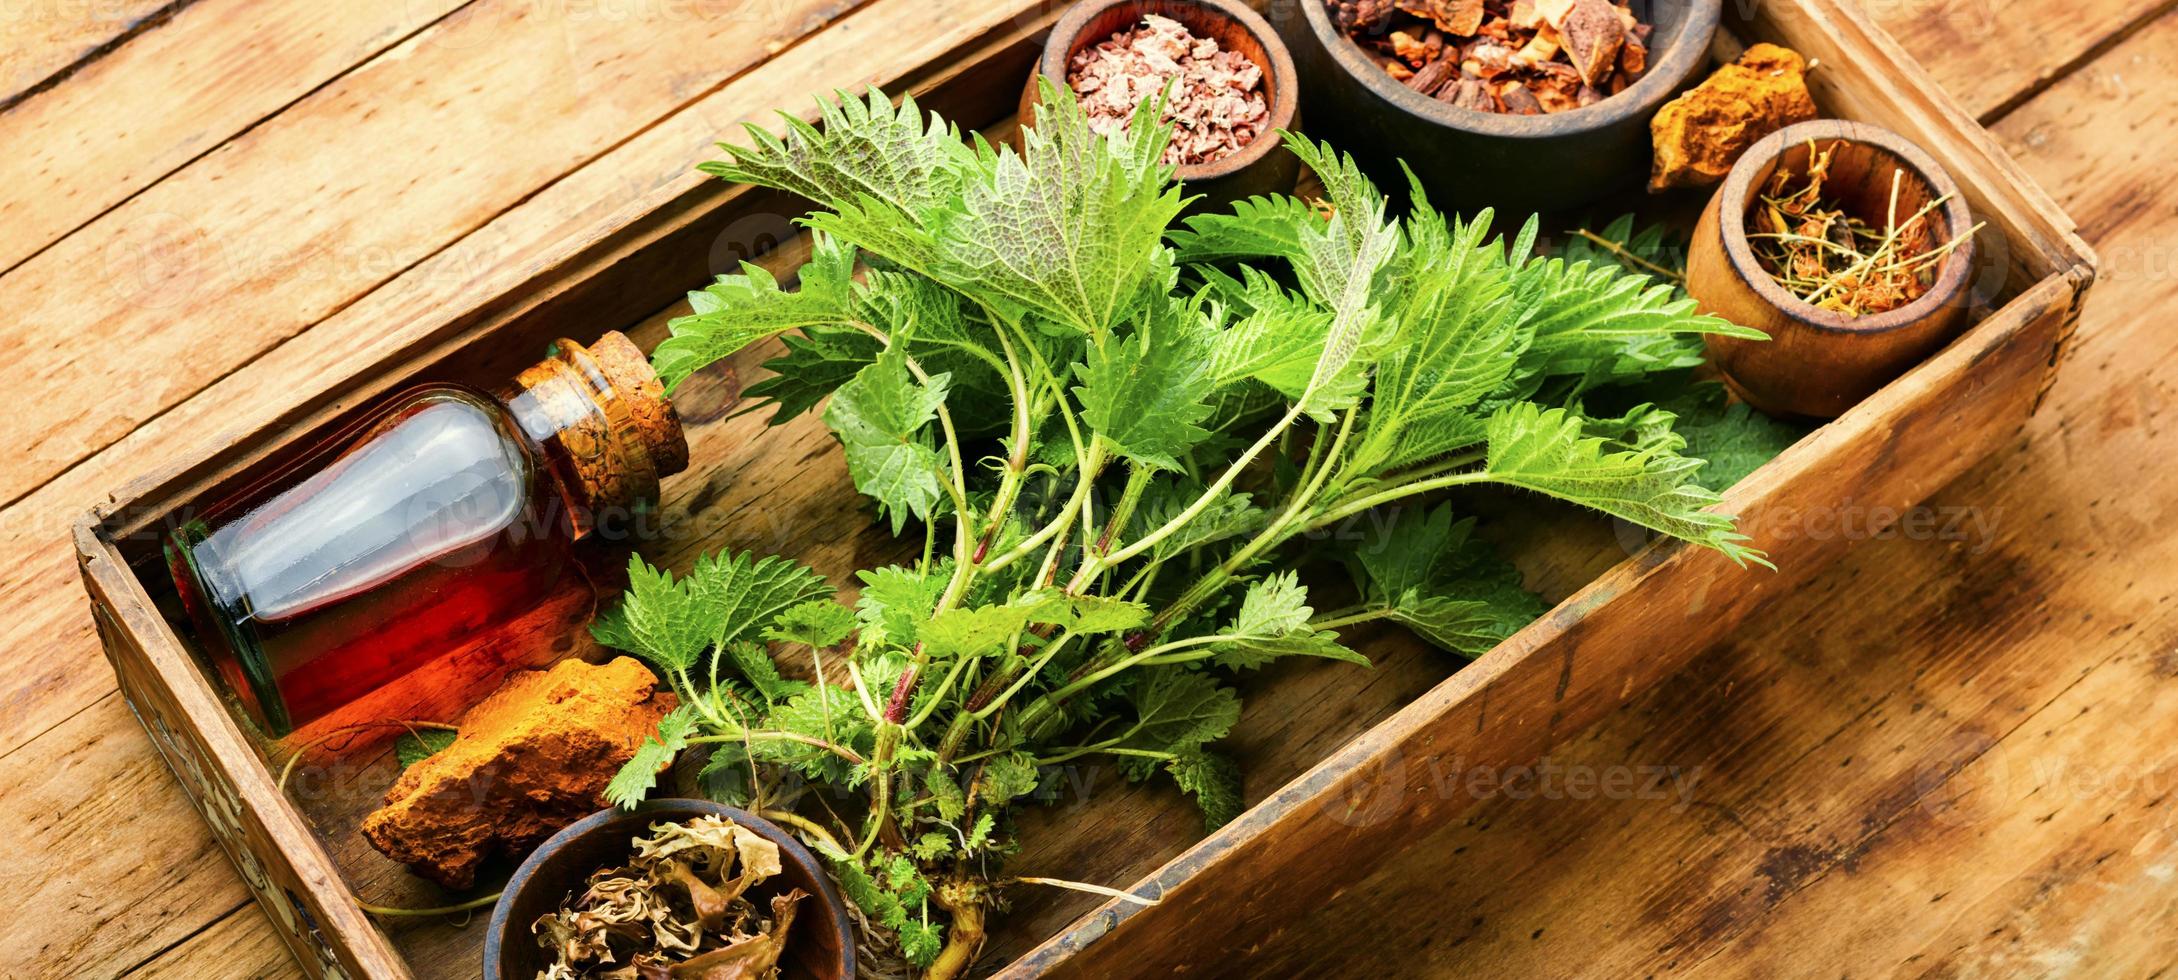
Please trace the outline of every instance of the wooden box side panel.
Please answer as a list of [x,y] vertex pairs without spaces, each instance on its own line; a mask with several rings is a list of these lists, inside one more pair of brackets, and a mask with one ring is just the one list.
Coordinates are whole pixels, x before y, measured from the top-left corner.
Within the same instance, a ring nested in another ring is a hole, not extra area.
[[90,598],[97,632],[116,673],[120,692],[159,754],[305,972],[321,980],[365,977],[404,980],[410,973],[354,901],[310,829],[280,793],[268,772],[109,541],[99,538],[94,521],[86,520],[75,529],[80,571]]
[[1810,516],[1852,508],[1871,520],[1916,504],[2012,436],[2030,412],[2050,355],[2084,281],[2062,275],[2043,282],[1929,362],[1782,455],[1727,496],[1756,545],[1772,552],[1780,571],[1741,570],[1715,553],[1671,543],[1656,543],[1205,841],[1135,886],[1135,893],[1162,898],[1153,908],[1113,901],[1011,966],[1003,976],[1284,975],[1317,952],[1335,957],[1335,945],[1290,931],[1323,896],[1396,858],[1402,841],[1454,818],[1474,804],[1455,778],[1463,768],[1524,766],[1674,671],[1773,596],[1799,585],[1853,542]]

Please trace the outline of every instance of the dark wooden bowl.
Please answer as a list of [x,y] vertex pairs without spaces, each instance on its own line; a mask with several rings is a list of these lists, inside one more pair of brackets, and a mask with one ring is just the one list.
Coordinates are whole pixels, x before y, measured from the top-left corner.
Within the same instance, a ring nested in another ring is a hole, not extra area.
[[1942,263],[1928,291],[1911,303],[1890,311],[1854,318],[1806,304],[1775,282],[1760,266],[1746,237],[1745,213],[1778,166],[1805,167],[1810,139],[1825,147],[1839,140],[1824,188],[1858,216],[1879,225],[1884,221],[1894,172],[1904,171],[1898,209],[1907,216],[1941,195],[1949,199],[1932,214],[1932,242],[1944,242],[1972,225],[1970,211],[1952,180],[1928,154],[1899,135],[1872,125],[1839,120],[1816,120],[1789,126],[1756,143],[1738,160],[1702,214],[1690,245],[1686,289],[1705,311],[1770,334],[1768,342],[1710,338],[1708,352],[1729,385],[1749,403],[1771,414],[1834,418],[1951,340],[1964,324],[1970,303],[1969,274],[1974,261],[1974,241],[1966,240]]
[[840,897],[815,856],[776,824],[734,808],[695,798],[651,800],[633,811],[609,809],[573,823],[541,844],[517,869],[495,906],[484,941],[483,968],[485,980],[531,980],[544,968],[545,958],[531,931],[532,922],[558,909],[570,891],[580,888],[595,870],[627,860],[633,839],[646,834],[653,823],[683,821],[706,815],[719,816],[755,832],[780,846],[784,873],[750,892],[759,902],[796,886],[814,897],[802,903],[789,933],[787,955],[780,964],[780,977],[804,980],[851,980],[855,973],[852,927]]
[[1291,47],[1302,78],[1302,109],[1312,121],[1312,134],[1348,151],[1394,195],[1406,190],[1396,160],[1412,168],[1435,204],[1469,211],[1487,206],[1518,213],[1564,211],[1631,188],[1647,176],[1651,159],[1650,119],[1662,104],[1695,82],[1711,62],[1707,52],[1719,21],[1722,0],[1632,0],[1632,9],[1652,27],[1648,72],[1627,89],[1596,104],[1560,113],[1527,116],[1481,112],[1454,106],[1418,92],[1388,74],[1334,25],[1323,0],[1280,0],[1271,6],[1278,29]]
[[1179,22],[1195,35],[1216,40],[1222,49],[1239,52],[1262,70],[1268,113],[1265,129],[1253,142],[1225,157],[1201,164],[1179,166],[1176,175],[1189,194],[1202,196],[1190,208],[1211,211],[1252,195],[1292,192],[1298,177],[1299,159],[1281,148],[1277,131],[1298,128],[1300,99],[1294,62],[1283,41],[1261,16],[1237,0],[1085,0],[1074,5],[1053,26],[1035,70],[1026,81],[1020,103],[1020,119],[1027,126],[1038,100],[1036,77],[1041,74],[1064,86],[1073,55],[1139,23],[1145,15],[1156,14]]

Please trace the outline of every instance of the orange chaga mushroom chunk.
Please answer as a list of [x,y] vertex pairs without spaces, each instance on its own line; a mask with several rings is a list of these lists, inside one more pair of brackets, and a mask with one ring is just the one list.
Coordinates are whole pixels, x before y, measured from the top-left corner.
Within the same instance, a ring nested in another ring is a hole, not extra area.
[[547,670],[517,672],[461,718],[454,743],[409,767],[386,794],[383,806],[366,817],[361,830],[374,847],[423,876],[454,890],[471,886],[479,866],[493,854],[519,855],[564,826],[607,805],[603,792],[608,782],[678,702],[643,664],[623,656],[601,665],[568,659]]
[[1806,84],[1807,61],[1793,50],[1760,42],[1748,48],[1734,64],[1723,66],[1698,86],[1664,105],[1651,120],[1654,156],[1649,190],[1660,191],[1674,187],[1704,187],[1720,182],[1740,155],[1757,140],[1789,124],[1816,118],[1818,111]]

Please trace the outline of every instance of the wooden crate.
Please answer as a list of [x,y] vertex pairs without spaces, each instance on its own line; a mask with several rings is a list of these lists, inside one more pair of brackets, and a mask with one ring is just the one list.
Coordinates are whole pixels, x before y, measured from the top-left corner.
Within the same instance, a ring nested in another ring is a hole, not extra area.
[[[1249,712],[1227,744],[1249,770],[1247,813],[1206,839],[1188,803],[1158,787],[1117,787],[1024,815],[1022,872],[1125,884],[1163,901],[1150,909],[1060,892],[1025,895],[997,923],[985,961],[1009,975],[1115,976],[1242,973],[1320,938],[1286,931],[1325,896],[1396,859],[1401,841],[1474,805],[1446,770],[1523,766],[1672,672],[1771,598],[1805,581],[1849,546],[2002,445],[2034,408],[2063,352],[2093,274],[2093,258],[2062,215],[1892,41],[1842,0],[1773,0],[1727,26],[1745,39],[1780,41],[1822,61],[1812,80],[1827,114],[1879,123],[1916,139],[1957,178],[2003,259],[1987,315],[1951,346],[1732,488],[1726,504],[1780,570],[1743,572],[1713,553],[1668,542],[1628,549],[1604,522],[1558,511],[1499,542],[1557,608],[1483,658],[1464,666],[1393,631],[1353,633],[1379,665],[1371,672],[1318,664],[1275,667],[1248,681]],[[776,245],[760,262],[784,267],[802,251],[787,221],[800,207],[784,195],[687,176],[662,183],[598,226],[579,228],[414,342],[384,354],[216,456],[182,461],[99,504],[75,529],[83,577],[123,694],[305,969],[314,976],[466,976],[476,972],[481,929],[371,921],[354,895],[389,904],[434,904],[439,895],[362,845],[353,828],[393,772],[383,741],[341,753],[304,794],[282,795],[274,785],[285,754],[238,723],[176,629],[156,536],[179,509],[280,458],[383,394],[423,379],[493,383],[536,358],[551,339],[625,327],[647,345],[663,335],[663,309],[726,260]],[[760,350],[694,380],[680,394],[697,465],[668,484],[661,512],[681,530],[649,551],[652,561],[683,568],[694,552],[728,546],[794,555],[833,577],[901,549],[867,526],[828,436],[810,417],[776,431],[728,412]],[[909,64],[859,63],[854,70],[965,125],[1002,128],[1055,7],[1012,1],[951,32]],[[590,607],[587,589],[538,611],[522,641],[457,652],[480,687],[502,666],[598,654],[578,626]],[[764,105],[805,106],[808,91],[848,81],[783,71],[748,95]],[[630,144],[591,167],[655,166],[658,150]],[[450,688],[432,709],[451,717],[476,690]],[[851,19],[803,43],[857,50],[837,34]],[[1837,517],[1857,515],[1859,534],[1840,530]]]

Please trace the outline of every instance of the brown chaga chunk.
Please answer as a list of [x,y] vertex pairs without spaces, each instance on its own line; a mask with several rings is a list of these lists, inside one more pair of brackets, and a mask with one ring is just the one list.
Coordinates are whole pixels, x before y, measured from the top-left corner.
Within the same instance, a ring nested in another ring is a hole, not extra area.
[[1698,86],[1663,106],[1650,121],[1655,152],[1649,189],[1656,192],[1675,187],[1704,187],[1720,182],[1740,155],[1753,143],[1786,125],[1815,118],[1818,112],[1805,80],[1806,62],[1797,52],[1765,42],[1749,47],[1735,63],[1719,69]]
[[518,855],[566,825],[606,806],[604,787],[677,703],[673,693],[659,689],[655,677],[641,663],[623,656],[601,666],[568,659],[547,670],[517,672],[458,721],[459,736],[452,745],[409,767],[386,794],[383,806],[366,817],[361,830],[374,847],[423,876],[455,890],[470,887],[479,866],[494,853]]

